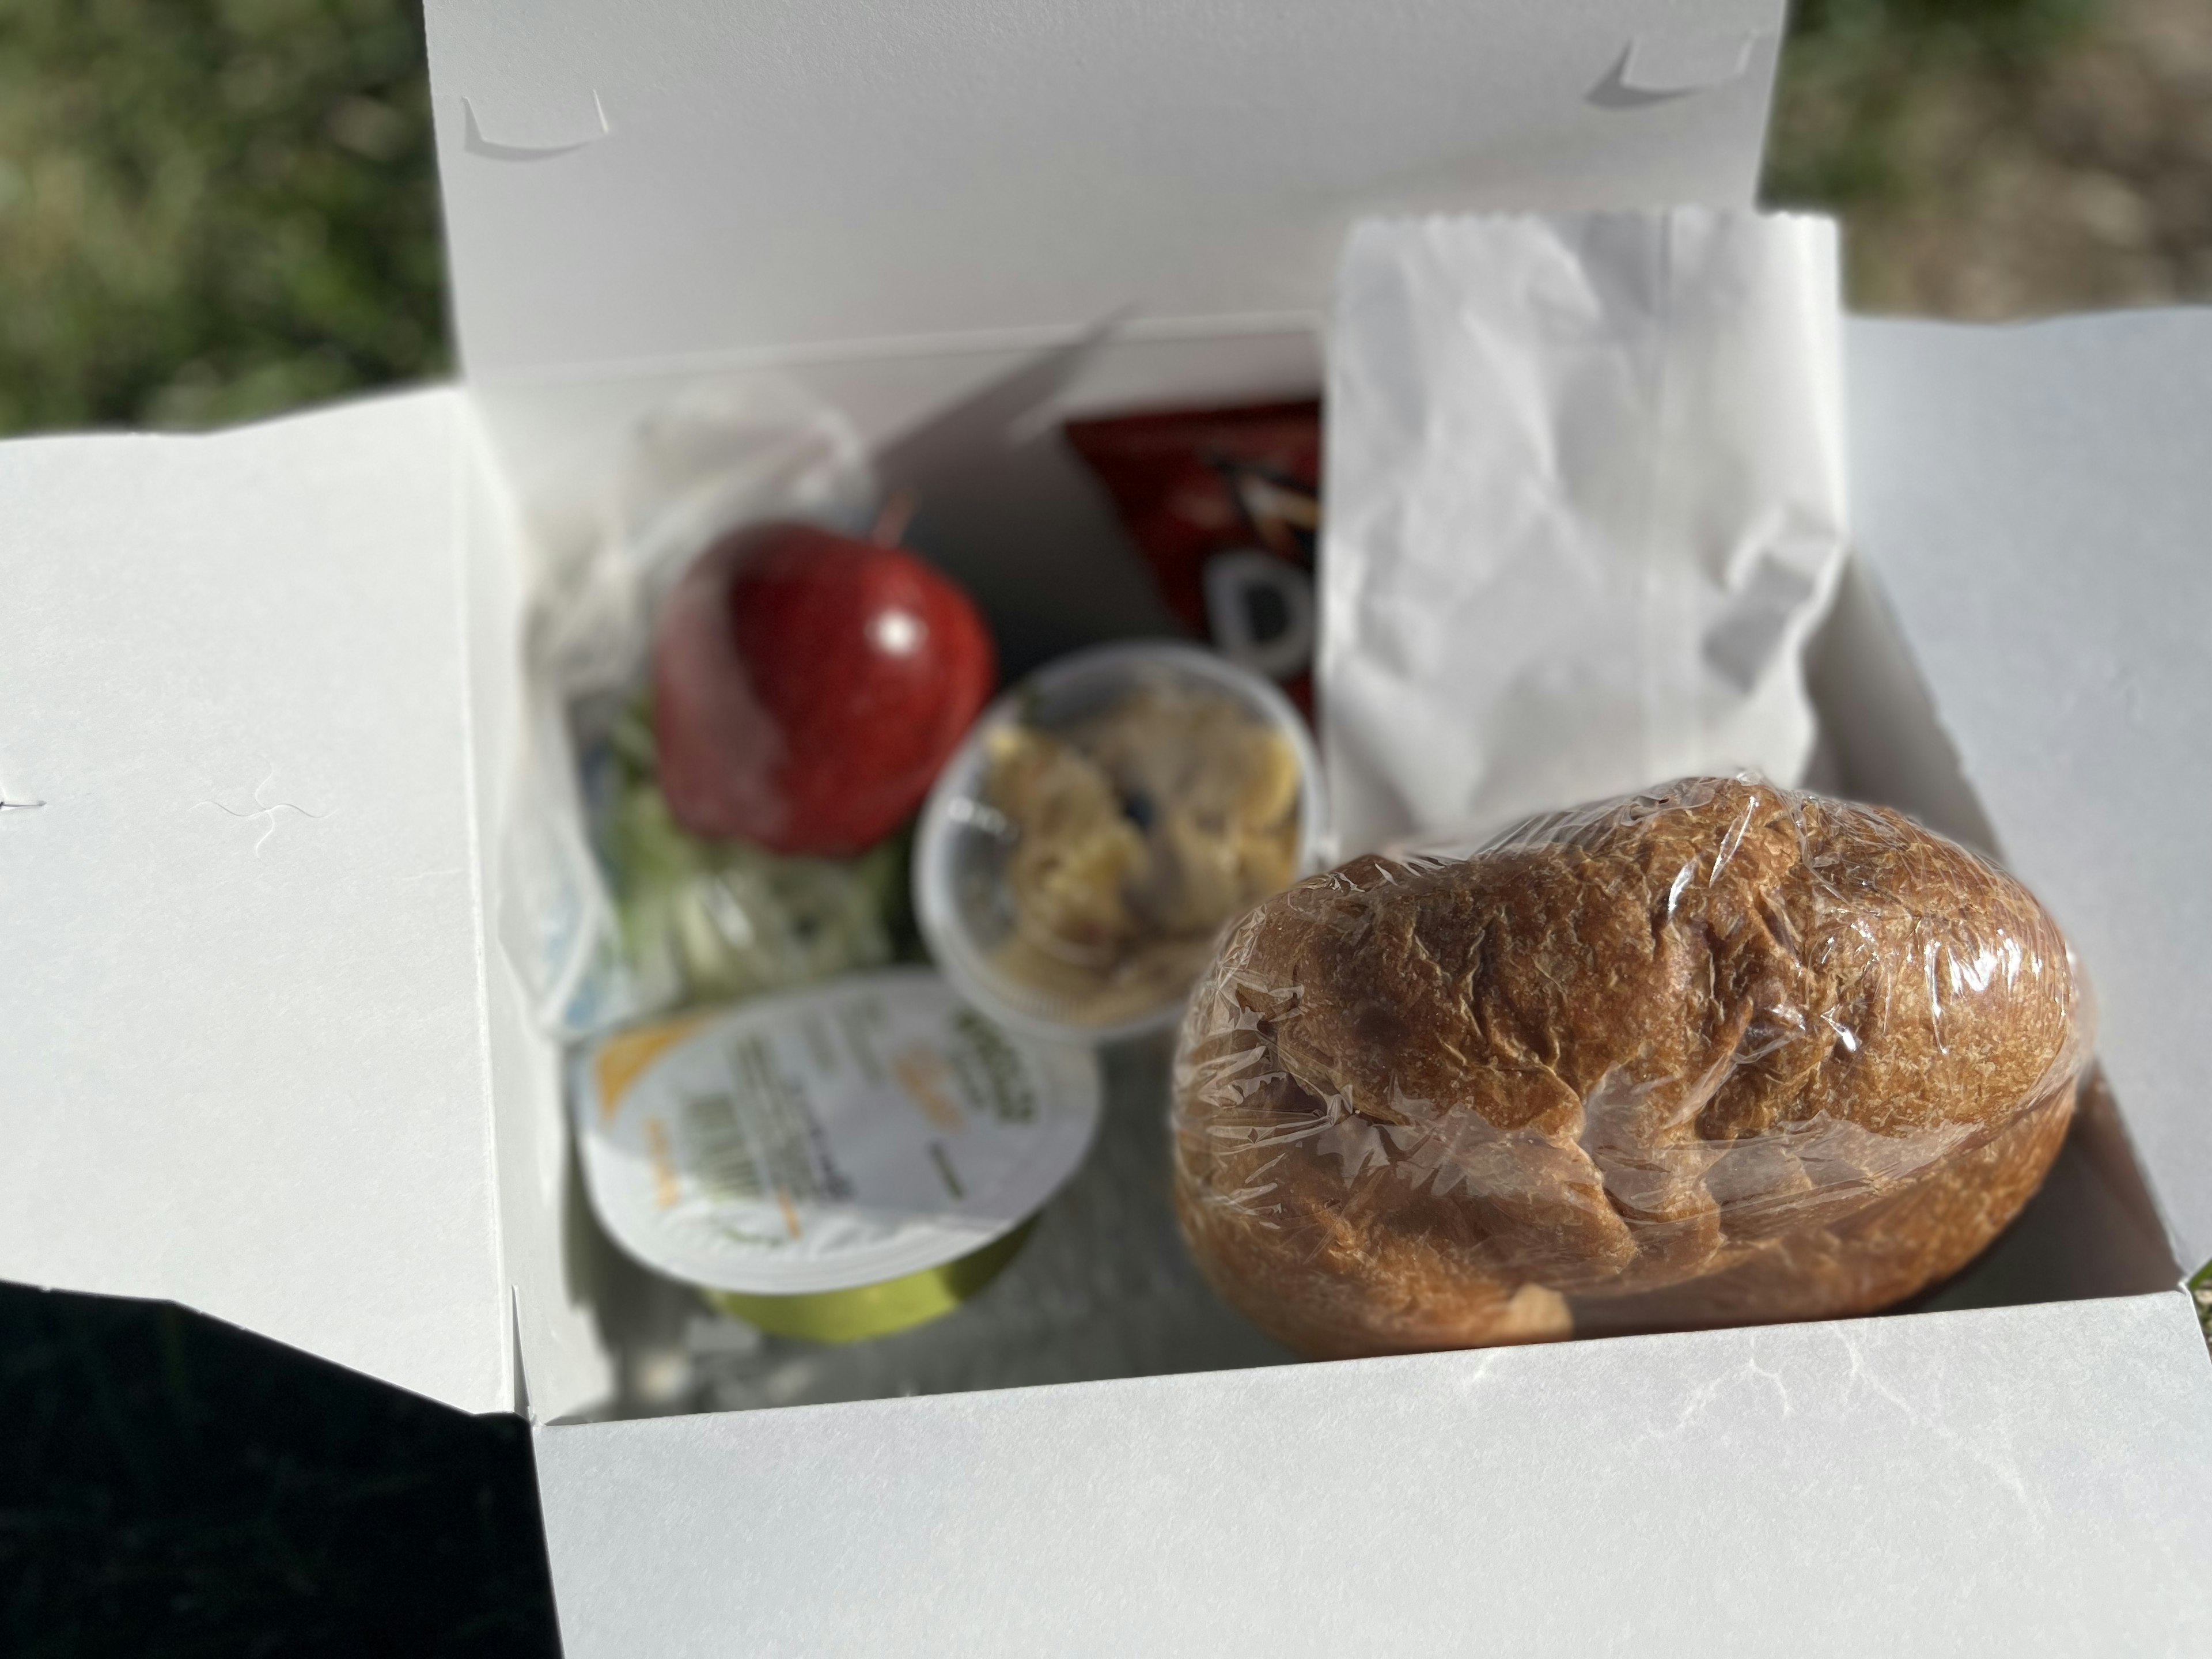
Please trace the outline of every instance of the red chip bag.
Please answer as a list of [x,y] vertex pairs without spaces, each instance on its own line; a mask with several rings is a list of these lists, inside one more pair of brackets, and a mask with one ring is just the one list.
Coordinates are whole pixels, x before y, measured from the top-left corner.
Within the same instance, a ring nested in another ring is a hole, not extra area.
[[1170,606],[1225,656],[1279,681],[1303,710],[1312,713],[1310,669],[1316,622],[1313,569],[1320,514],[1321,406],[1316,399],[1242,407],[1150,413],[1068,422],[1065,430],[1073,447],[1106,487]]

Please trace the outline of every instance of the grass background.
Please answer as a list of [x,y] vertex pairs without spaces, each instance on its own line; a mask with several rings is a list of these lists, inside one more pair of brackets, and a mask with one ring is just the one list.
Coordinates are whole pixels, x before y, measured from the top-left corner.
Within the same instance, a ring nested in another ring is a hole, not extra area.
[[[447,369],[450,361],[419,11],[405,0],[0,0],[0,432],[107,426],[208,427]],[[525,1432],[514,1422],[467,1419],[177,1310],[0,1287],[0,1653],[544,1653],[557,1650]],[[1848,223],[1850,295],[1861,308],[1983,317],[2212,295],[2212,8],[2203,0],[1802,0],[1785,58],[1766,186],[1770,200],[1830,208]]]

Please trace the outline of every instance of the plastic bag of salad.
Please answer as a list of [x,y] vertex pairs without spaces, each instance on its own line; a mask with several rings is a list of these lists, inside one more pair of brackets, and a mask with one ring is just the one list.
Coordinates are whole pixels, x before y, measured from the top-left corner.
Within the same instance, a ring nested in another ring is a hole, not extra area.
[[835,540],[867,522],[874,488],[858,437],[837,413],[786,384],[756,381],[741,391],[693,395],[655,410],[635,426],[582,534],[531,536],[525,651],[526,703],[520,758],[503,811],[497,931],[544,1026],[572,1039],[659,1012],[775,990],[896,960],[907,947],[903,847],[897,834],[833,857],[793,854],[739,835],[704,833],[672,808],[664,784],[653,702],[655,649],[664,616],[702,556],[748,526],[770,522],[810,526]]

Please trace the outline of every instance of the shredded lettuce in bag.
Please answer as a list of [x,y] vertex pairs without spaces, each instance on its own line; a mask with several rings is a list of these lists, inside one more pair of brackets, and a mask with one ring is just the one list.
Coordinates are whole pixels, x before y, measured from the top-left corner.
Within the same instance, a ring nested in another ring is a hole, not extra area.
[[610,966],[623,985],[620,1006],[661,1011],[764,994],[915,957],[907,901],[907,836],[902,832],[851,860],[782,856],[740,842],[712,842],[691,836],[676,825],[656,781],[650,714],[642,701],[626,708],[585,759],[586,799],[594,847],[605,868],[615,905],[620,961]]

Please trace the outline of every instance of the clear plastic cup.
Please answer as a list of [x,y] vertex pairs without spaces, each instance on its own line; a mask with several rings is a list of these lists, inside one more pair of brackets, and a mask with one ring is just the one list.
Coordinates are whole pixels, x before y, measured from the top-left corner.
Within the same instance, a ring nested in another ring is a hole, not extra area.
[[1304,718],[1274,684],[1203,647],[1149,640],[1097,647],[1054,660],[1018,683],[988,708],[939,775],[921,816],[914,854],[913,887],[918,922],[934,961],[955,989],[981,1012],[1013,1030],[1054,1041],[1103,1043],[1158,1030],[1179,1018],[1196,973],[1147,1007],[1101,1021],[1085,1012],[1082,1000],[1006,973],[997,958],[1016,926],[1007,877],[1017,833],[986,797],[992,734],[1015,725],[1054,732],[1102,712],[1146,684],[1224,696],[1284,737],[1299,770],[1295,878],[1317,869],[1327,842],[1327,808],[1317,754]]

